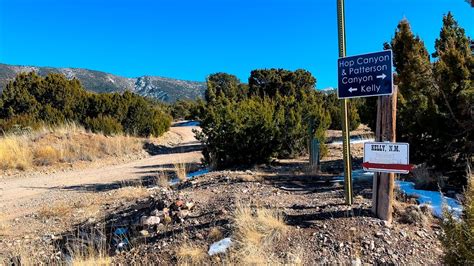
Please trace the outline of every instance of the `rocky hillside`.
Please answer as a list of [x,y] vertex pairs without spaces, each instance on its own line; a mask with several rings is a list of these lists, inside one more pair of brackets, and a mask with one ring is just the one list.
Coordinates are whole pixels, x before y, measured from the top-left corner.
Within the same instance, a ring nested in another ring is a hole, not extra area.
[[0,92],[5,87],[9,80],[14,79],[17,74],[21,72],[26,72],[35,71],[41,75],[46,75],[49,73],[61,73],[70,79],[75,78],[79,79],[86,89],[96,92],[121,92],[127,90],[132,91],[140,95],[155,98],[165,102],[173,102],[179,99],[195,99],[203,96],[205,89],[205,83],[201,82],[186,81],[162,77],[146,76],[135,78],[127,78],[103,72],[85,69],[75,68],[59,68],[45,67],[17,66],[0,64]]

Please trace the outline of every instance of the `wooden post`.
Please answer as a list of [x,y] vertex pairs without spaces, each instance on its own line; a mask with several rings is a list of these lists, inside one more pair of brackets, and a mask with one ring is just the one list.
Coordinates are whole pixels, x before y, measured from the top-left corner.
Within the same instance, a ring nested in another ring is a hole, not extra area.
[[311,173],[315,173],[319,170],[320,158],[320,146],[319,142],[316,138],[312,138],[310,141],[310,161]]
[[[396,120],[397,98],[397,86],[394,86],[392,95],[388,96],[382,96],[378,97],[377,104],[376,136],[376,142],[396,142]],[[373,178],[372,211],[377,217],[390,223],[392,222],[392,207],[395,173],[375,173]]]

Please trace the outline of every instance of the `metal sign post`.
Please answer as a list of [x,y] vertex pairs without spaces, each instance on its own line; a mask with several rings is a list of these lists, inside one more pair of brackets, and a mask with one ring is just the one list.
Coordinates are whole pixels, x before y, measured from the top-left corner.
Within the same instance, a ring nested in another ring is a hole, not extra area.
[[[353,201],[352,182],[352,165],[351,160],[349,131],[348,110],[348,99],[343,99],[341,111],[342,111],[343,125],[342,124],[343,140],[343,149],[344,171],[345,200],[346,204],[351,205]],[[345,23],[345,15],[344,0],[337,0],[337,7],[338,29],[339,58],[346,57]]]

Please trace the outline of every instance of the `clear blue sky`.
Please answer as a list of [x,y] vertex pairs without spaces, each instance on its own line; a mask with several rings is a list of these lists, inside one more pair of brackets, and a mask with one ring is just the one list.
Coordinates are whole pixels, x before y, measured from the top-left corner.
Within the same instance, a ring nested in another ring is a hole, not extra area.
[[[10,64],[88,68],[130,77],[145,75],[154,75],[202,81],[211,73],[226,72],[237,75],[245,83],[252,69],[263,68],[308,69],[318,79],[317,88],[337,87],[337,43],[336,0],[113,0],[0,0],[0,62]],[[429,50],[433,51],[434,41],[439,33],[443,14],[451,11],[470,37],[474,38],[474,9],[463,0],[346,0],[347,51],[349,55],[380,50],[384,41],[390,41],[399,20],[405,17],[410,21],[414,31],[421,36]]]

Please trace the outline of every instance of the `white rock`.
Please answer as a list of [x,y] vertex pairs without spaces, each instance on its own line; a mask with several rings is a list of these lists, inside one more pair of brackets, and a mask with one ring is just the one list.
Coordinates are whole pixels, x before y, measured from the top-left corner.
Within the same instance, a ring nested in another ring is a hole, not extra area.
[[160,223],[160,218],[156,216],[142,216],[141,219],[141,224],[144,225],[156,225]]

